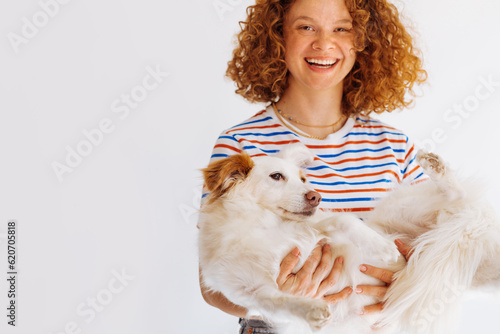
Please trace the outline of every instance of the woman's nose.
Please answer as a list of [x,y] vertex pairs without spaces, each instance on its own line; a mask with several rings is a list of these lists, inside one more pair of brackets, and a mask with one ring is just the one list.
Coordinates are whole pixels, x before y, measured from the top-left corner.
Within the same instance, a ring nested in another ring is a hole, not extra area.
[[334,37],[329,34],[325,32],[320,32],[314,42],[313,41],[312,46],[313,50],[322,51],[333,49],[336,47],[336,42]]

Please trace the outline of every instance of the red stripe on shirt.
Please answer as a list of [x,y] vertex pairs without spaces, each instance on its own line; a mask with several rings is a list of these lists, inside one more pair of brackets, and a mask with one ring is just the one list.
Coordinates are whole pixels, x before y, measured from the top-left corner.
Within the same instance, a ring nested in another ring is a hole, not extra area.
[[314,160],[318,160],[330,165],[335,165],[342,164],[348,162],[356,162],[366,160],[380,160],[388,158],[393,158],[399,163],[404,163],[404,159],[398,159],[393,155],[384,155],[386,156],[376,157],[368,157],[354,158],[331,162],[325,161],[322,159],[317,157],[316,156]]
[[413,168],[410,172],[406,173],[403,177],[403,179],[405,179],[419,169],[420,166],[415,166],[417,167]]
[[308,148],[313,149],[328,149],[341,148],[349,144],[379,144],[384,142],[399,143],[406,143],[406,140],[401,140],[384,138],[384,139],[377,141],[362,140],[360,141],[348,141],[340,145],[306,145]]
[[228,134],[235,131],[245,130],[258,129],[265,129],[272,128],[281,127],[281,125],[277,124],[273,125],[257,127],[253,127],[237,128],[227,131],[226,134]]
[[328,190],[314,189],[318,192],[320,193],[339,194],[346,193],[365,192],[386,192],[391,190],[389,189],[379,188],[376,188],[372,189],[359,189],[339,190]]
[[405,157],[405,162],[406,160],[411,153],[413,152],[414,148],[414,146],[412,146],[410,150],[408,152]]
[[387,129],[396,131],[400,131],[399,130],[388,126],[380,125],[366,125],[356,124],[352,127],[355,128],[374,128]]
[[263,110],[259,112],[253,116],[251,117],[253,118],[257,117],[266,112],[266,109]]
[[297,140],[293,140],[279,141],[263,141],[251,140],[244,138],[239,139],[239,141],[240,143],[245,142],[254,143],[252,144],[271,145],[286,145],[294,143],[298,143],[301,141]]
[[224,144],[218,144],[214,146],[214,149],[219,148],[225,148],[229,149],[238,153],[242,153],[240,152],[242,151],[232,146]]
[[321,178],[337,177],[346,179],[355,178],[367,177],[381,175],[387,173],[391,174],[395,176],[398,182],[400,182],[399,176],[393,171],[391,170],[384,170],[384,171],[373,173],[362,174],[350,175],[342,175],[333,173],[329,174],[319,175],[307,174],[308,177]]
[[343,208],[345,209],[339,208],[340,209],[333,208],[327,209],[329,208],[321,208],[319,209],[325,212],[364,212],[373,211],[374,209],[374,207],[363,207],[361,208]]

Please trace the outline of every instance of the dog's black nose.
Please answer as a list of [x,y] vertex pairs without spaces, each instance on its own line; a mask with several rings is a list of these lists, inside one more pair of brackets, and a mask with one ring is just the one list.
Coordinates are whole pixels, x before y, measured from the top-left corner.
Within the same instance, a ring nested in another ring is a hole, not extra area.
[[321,196],[318,192],[314,191],[310,191],[304,195],[307,201],[310,205],[314,207],[318,206],[321,200]]

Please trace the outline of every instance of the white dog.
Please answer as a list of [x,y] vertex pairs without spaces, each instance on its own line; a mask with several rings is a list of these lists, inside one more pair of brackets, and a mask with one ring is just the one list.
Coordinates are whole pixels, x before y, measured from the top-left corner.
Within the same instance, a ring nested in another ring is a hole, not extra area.
[[[470,287],[500,282],[500,225],[491,209],[486,206],[476,193],[462,190],[451,174],[435,155],[422,155],[419,161],[434,180],[396,190],[379,203],[368,224],[347,213],[328,215],[316,209],[321,197],[306,181],[301,169],[311,161],[310,153],[303,146],[294,145],[274,157],[260,157],[252,159],[243,153],[211,163],[204,171],[205,183],[211,193],[201,211],[199,226],[199,257],[204,285],[215,291],[219,291],[231,301],[270,320],[278,333],[352,333],[391,332],[399,328],[418,333],[449,333],[448,318],[458,300],[450,297],[453,292],[462,291]],[[344,269],[339,280],[329,293],[335,293],[347,286],[376,285],[381,282],[360,272],[359,265],[365,263],[397,272],[386,297],[384,313],[368,316],[357,315],[363,306],[380,302],[376,297],[353,294],[340,303],[329,305],[322,300],[290,295],[279,290],[276,282],[281,260],[297,245],[303,255],[295,270],[300,269],[308,255],[320,240],[330,243],[333,257],[344,256]],[[397,237],[414,247],[408,265],[392,242]]]

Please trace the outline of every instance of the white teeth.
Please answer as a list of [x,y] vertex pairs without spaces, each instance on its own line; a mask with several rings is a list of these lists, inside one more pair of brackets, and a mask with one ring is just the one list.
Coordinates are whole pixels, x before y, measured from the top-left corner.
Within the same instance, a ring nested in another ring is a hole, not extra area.
[[336,62],[336,60],[328,60],[310,59],[306,59],[307,61],[308,62],[312,64],[325,65],[326,65],[330,66],[335,64]]

